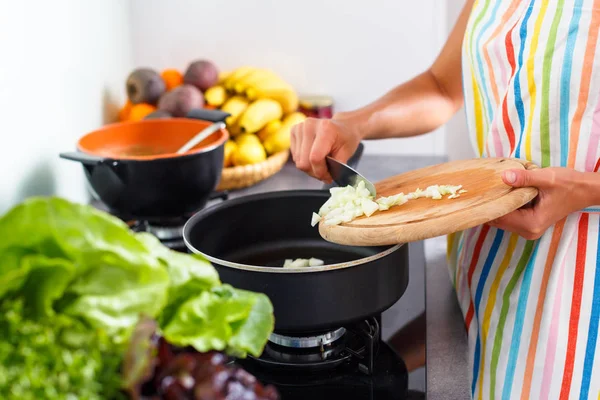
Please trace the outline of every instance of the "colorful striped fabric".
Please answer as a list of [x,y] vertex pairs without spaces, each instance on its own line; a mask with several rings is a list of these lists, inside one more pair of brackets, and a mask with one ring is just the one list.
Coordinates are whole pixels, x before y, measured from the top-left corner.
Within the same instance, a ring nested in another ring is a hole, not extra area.
[[[465,319],[469,340],[473,399],[600,399],[600,341],[598,337],[600,318],[600,207],[592,207],[573,214],[553,226],[537,241],[527,241],[513,234],[486,225],[448,236],[448,257],[452,278]],[[600,164],[600,0],[477,0],[473,8],[463,42],[463,80],[467,118],[475,151],[482,157],[516,157],[530,160],[543,167],[562,166],[584,171],[598,171]]]

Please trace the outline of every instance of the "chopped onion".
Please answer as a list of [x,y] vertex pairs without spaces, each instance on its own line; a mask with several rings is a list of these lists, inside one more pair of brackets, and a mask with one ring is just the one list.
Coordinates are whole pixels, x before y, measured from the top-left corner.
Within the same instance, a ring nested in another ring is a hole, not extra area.
[[424,190],[418,188],[413,192],[406,195],[402,193],[390,196],[374,199],[366,187],[364,181],[360,181],[355,188],[349,185],[345,187],[335,187],[330,189],[331,196],[321,207],[318,212],[312,214],[311,225],[313,227],[322,221],[326,225],[336,225],[350,222],[354,219],[364,215],[368,218],[378,211],[385,211],[394,206],[402,205],[408,201],[424,197],[439,200],[443,199],[443,195],[449,195],[448,198],[453,199],[459,197],[461,193],[466,193],[467,191],[462,189],[462,185],[435,185],[429,186]]
[[321,219],[321,216],[318,214],[313,212],[312,215],[311,226],[313,226],[313,227],[319,223]]
[[324,265],[324,261],[320,259],[314,258],[310,258],[309,261],[309,266],[320,266]]
[[367,216],[367,217],[372,215],[373,213],[379,209],[379,205],[376,202],[369,199],[362,199],[361,205],[363,213]]
[[296,268],[311,267],[324,265],[324,261],[320,259],[310,257],[310,259],[305,259],[299,258],[294,260],[290,259],[286,259],[284,262],[283,268]]

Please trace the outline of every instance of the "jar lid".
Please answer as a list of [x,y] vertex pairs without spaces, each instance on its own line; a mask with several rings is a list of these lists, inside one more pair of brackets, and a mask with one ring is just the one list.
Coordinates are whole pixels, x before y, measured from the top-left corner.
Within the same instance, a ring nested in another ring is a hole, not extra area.
[[309,96],[303,96],[299,98],[299,104],[304,108],[310,109],[316,107],[328,107],[333,105],[333,98],[329,96],[321,95],[313,95]]

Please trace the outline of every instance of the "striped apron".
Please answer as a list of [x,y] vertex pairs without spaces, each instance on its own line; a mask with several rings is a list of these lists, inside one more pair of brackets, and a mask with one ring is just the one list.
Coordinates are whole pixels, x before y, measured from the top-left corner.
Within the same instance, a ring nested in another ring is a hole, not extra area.
[[[510,233],[484,225],[448,236],[448,257],[451,276],[464,317],[468,336],[472,397],[478,399],[600,399],[600,341],[598,335],[600,316],[600,283],[599,206],[572,214],[546,231],[541,240],[529,241]],[[529,160],[542,167],[561,166],[583,171],[598,171],[600,163],[600,47],[598,36],[600,25],[600,0],[477,0],[473,8],[464,37],[462,56],[464,93],[468,125],[474,149],[480,157],[515,157]]]

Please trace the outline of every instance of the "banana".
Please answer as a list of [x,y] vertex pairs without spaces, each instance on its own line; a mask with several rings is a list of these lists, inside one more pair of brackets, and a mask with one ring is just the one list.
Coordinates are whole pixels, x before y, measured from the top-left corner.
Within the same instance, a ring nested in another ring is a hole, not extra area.
[[266,125],[269,121],[282,118],[283,112],[280,103],[272,99],[259,99],[251,103],[245,110],[239,118],[239,124],[242,133],[256,133]]
[[257,136],[258,136],[260,140],[264,142],[268,137],[278,131],[282,125],[282,121],[278,119],[277,119],[270,121],[258,132]]
[[278,101],[282,107],[284,114],[288,114],[296,111],[298,108],[299,99],[293,87],[278,77],[267,78],[246,89],[246,96],[251,100],[266,98],[269,98]]
[[244,66],[238,68],[231,73],[223,83],[223,86],[229,91],[233,91],[234,86],[236,82],[237,82],[242,78],[252,73],[257,69],[252,66]]
[[246,89],[245,94],[249,99],[254,100],[259,98],[260,94],[267,91],[271,91],[279,89],[288,89],[292,87],[279,76],[270,76],[258,81],[251,85]]
[[278,77],[272,70],[266,69],[258,69],[253,72],[243,77],[236,82],[234,86],[234,91],[239,94],[245,93],[246,89],[253,86],[262,81],[268,79],[278,79]]
[[209,105],[213,106],[218,107],[225,103],[228,97],[227,93],[225,89],[222,85],[217,85],[207,89],[204,95],[206,100]]
[[277,101],[281,106],[284,114],[289,114],[294,112],[298,110],[299,101],[298,97],[295,91],[290,87],[285,88],[280,88],[261,91],[257,91],[255,95],[255,99],[271,99]]
[[248,100],[241,96],[233,96],[226,101],[221,108],[221,110],[230,114],[232,114],[224,120],[228,126],[232,126],[244,112],[247,108],[249,104]]

